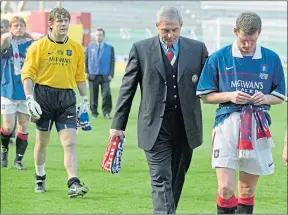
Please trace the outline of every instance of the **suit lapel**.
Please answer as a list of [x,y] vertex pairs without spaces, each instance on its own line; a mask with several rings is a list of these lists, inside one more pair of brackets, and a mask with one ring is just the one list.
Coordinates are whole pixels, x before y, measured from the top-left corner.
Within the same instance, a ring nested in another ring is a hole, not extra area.
[[162,48],[160,44],[159,37],[157,36],[155,37],[150,49],[151,51],[151,56],[153,60],[153,63],[164,80],[166,81],[166,75],[165,70],[164,63],[162,55],[161,48]]
[[181,36],[179,39],[179,51],[178,72],[178,76],[177,81],[179,82],[181,78],[182,74],[183,75],[187,65],[187,62],[192,59],[189,59],[189,47],[185,42],[185,41]]

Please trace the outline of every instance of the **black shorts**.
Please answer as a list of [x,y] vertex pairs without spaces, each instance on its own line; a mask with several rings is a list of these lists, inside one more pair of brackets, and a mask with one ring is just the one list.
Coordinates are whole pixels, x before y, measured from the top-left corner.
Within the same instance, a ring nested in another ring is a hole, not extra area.
[[40,85],[36,84],[34,90],[34,97],[36,102],[40,105],[42,112],[40,119],[34,121],[36,124],[36,128],[41,131],[50,131],[52,128],[54,121],[58,132],[63,129],[70,128],[76,128],[76,119],[77,121],[76,112],[76,95],[73,89],[61,89],[53,88],[48,86]]

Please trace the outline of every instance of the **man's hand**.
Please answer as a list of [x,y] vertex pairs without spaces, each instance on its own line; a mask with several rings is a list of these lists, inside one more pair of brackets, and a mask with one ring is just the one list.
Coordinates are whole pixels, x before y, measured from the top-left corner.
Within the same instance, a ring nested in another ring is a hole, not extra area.
[[110,143],[112,140],[112,142],[116,140],[118,136],[122,141],[124,138],[124,132],[122,130],[110,129],[110,135],[109,139]]
[[267,104],[267,100],[265,95],[261,92],[259,92],[255,93],[252,97],[252,101],[255,106],[259,106],[265,104]]
[[110,81],[112,80],[112,76],[110,74],[108,77],[109,82]]
[[237,91],[229,93],[229,101],[230,101],[236,104],[246,104],[252,100],[250,99],[252,99],[250,95],[241,91]]
[[33,118],[36,119],[40,119],[40,117],[42,113],[42,111],[40,105],[35,101],[33,96],[31,95],[27,95],[26,98],[26,103],[28,110],[29,115]]

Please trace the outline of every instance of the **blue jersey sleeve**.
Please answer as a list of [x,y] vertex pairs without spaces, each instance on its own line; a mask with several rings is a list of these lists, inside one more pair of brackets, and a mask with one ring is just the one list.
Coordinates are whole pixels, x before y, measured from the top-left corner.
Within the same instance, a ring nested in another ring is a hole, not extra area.
[[285,88],[285,79],[284,72],[281,61],[278,55],[277,57],[277,61],[273,75],[272,80],[272,87],[271,94],[284,100],[285,100],[286,89]]
[[198,96],[205,95],[210,93],[219,91],[219,83],[218,79],[219,79],[218,71],[218,67],[217,58],[213,55],[207,59],[207,60],[203,68],[197,87],[196,91],[196,95]]

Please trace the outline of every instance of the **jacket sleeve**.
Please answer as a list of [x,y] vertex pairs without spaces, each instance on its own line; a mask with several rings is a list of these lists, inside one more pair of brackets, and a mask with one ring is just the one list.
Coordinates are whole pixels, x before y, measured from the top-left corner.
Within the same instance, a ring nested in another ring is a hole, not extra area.
[[89,45],[88,45],[85,51],[85,63],[86,73],[89,73],[88,67],[89,69],[88,64],[89,66],[88,62],[88,59],[89,55],[88,57],[89,51]]
[[208,57],[208,55],[209,55],[205,44],[203,42],[202,51],[202,60],[201,64],[202,63],[201,68],[202,70],[204,66]]
[[125,131],[132,103],[138,84],[140,80],[140,66],[139,59],[136,47],[134,43],[131,49],[129,56],[128,61],[122,81],[122,85],[121,85],[117,102],[115,110],[115,113],[111,128],[114,129],[121,130]]
[[115,55],[114,48],[112,45],[111,52],[110,66],[110,70],[109,75],[113,77],[112,78],[114,77],[115,63]]

